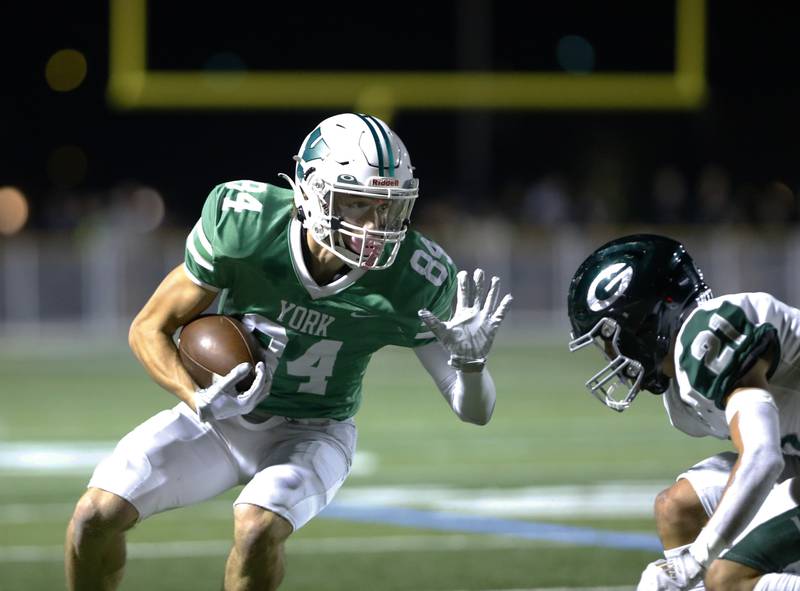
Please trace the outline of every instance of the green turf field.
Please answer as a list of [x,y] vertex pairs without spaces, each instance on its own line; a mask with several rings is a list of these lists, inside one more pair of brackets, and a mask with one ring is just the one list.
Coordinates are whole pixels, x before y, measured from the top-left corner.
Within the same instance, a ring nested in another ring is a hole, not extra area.
[[[337,499],[355,511],[374,500],[390,513],[399,507],[423,516],[436,512],[523,523],[555,523],[607,531],[653,533],[652,519],[631,499],[630,510],[605,511],[599,490],[625,508],[627,491],[655,490],[694,461],[727,447],[726,443],[688,438],[669,427],[659,399],[644,392],[629,411],[619,416],[589,397],[582,385],[599,360],[594,354],[568,354],[565,343],[526,345],[499,342],[489,364],[499,392],[493,421],[483,428],[461,423],[451,413],[411,352],[390,348],[376,355],[367,376],[364,405],[358,416],[360,452],[356,470]],[[67,518],[90,473],[87,462],[70,467],[57,451],[102,451],[149,415],[172,404],[171,396],[154,386],[122,345],[99,347],[66,342],[34,347],[0,339],[0,586],[1,591],[37,591],[63,588],[61,546]],[[608,586],[632,587],[645,564],[657,556],[656,552],[570,544],[505,535],[392,524],[380,519],[373,523],[328,517],[315,519],[288,542],[286,590],[373,590],[436,591]],[[123,590],[218,590],[232,529],[230,505],[236,490],[213,501],[151,518],[129,533],[130,559]]]

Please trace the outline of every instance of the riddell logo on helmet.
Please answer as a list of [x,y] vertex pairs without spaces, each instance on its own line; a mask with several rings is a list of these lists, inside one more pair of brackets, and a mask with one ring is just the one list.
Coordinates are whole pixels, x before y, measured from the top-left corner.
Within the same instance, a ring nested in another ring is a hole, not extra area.
[[368,182],[368,186],[379,187],[399,187],[400,183],[399,179],[394,178],[378,177],[371,177]]

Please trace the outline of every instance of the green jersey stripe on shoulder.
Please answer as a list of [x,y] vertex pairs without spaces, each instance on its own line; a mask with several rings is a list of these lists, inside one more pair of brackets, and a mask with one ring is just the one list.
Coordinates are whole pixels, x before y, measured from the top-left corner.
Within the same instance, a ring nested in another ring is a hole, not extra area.
[[[210,243],[203,233],[202,228],[201,221],[198,222],[188,236],[186,242],[186,247],[193,260],[200,266],[210,271],[214,271],[214,266],[208,259],[213,258],[213,250]],[[203,249],[205,252],[201,254],[200,249]],[[198,249],[198,242],[200,247]]]
[[182,265],[184,271],[186,275],[192,282],[201,287],[210,291],[217,292],[221,292],[220,288],[217,287],[200,279],[192,270],[185,261]]
[[199,219],[192,231],[195,235],[200,245],[205,252],[209,257],[213,258],[214,252],[213,248],[211,243],[205,234],[202,225],[202,219]]
[[387,155],[389,166],[389,176],[394,178],[395,174],[394,155],[392,151],[391,144],[388,135],[385,130],[380,124],[373,116],[367,115],[367,118],[373,122],[380,132],[383,138],[386,148]]
[[717,408],[723,409],[725,399],[735,385],[736,381],[745,374],[776,340],[776,328],[770,323],[755,325],[747,316],[743,309],[729,302],[723,302],[717,309],[698,310],[690,318],[680,337],[682,349],[679,360],[679,370],[688,380],[690,387],[714,403]]
[[364,121],[370,131],[375,144],[378,158],[379,171],[379,175],[383,177],[384,176],[384,154],[378,135],[374,129],[371,121],[363,114],[355,114]]

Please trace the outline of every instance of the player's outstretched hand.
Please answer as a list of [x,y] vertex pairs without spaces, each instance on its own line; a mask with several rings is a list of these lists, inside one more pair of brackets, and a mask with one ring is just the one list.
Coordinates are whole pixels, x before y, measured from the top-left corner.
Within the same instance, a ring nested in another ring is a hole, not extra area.
[[465,371],[479,371],[483,368],[497,331],[513,298],[508,293],[499,302],[499,277],[492,277],[490,286],[487,293],[484,270],[477,268],[471,276],[463,270],[458,273],[458,287],[455,313],[449,321],[442,321],[425,308],[418,312],[421,319],[450,354],[450,366]]
[[217,380],[207,388],[197,390],[195,394],[195,404],[199,418],[203,421],[214,419],[220,420],[252,412],[258,403],[262,401],[268,393],[271,380],[271,371],[267,369],[263,361],[259,361],[255,366],[255,376],[251,385],[246,392],[239,393],[236,389],[236,384],[244,378],[251,371],[251,363],[242,363],[233,368],[228,374]]

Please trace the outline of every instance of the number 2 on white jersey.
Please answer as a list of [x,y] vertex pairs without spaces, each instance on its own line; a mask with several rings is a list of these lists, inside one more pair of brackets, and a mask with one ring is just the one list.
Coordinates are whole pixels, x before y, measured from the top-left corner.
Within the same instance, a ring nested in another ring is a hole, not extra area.
[[[709,320],[709,330],[700,331],[692,342],[690,348],[691,355],[698,361],[702,361],[711,372],[717,375],[724,371],[734,357],[735,351],[744,341],[746,337],[742,334],[724,318],[715,312]],[[732,343],[724,346],[719,336],[714,331],[722,334]]]

